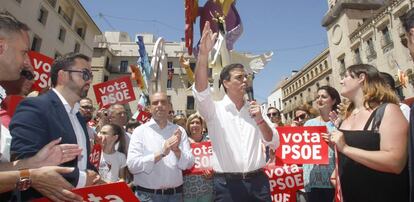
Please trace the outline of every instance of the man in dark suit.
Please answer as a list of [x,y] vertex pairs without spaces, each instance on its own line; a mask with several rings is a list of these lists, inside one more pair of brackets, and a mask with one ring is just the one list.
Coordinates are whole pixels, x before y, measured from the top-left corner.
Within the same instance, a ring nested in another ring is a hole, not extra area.
[[[12,137],[11,150],[11,157],[18,159],[27,158],[37,153],[41,148],[52,140],[62,137],[62,143],[77,144],[82,148],[82,153],[78,158],[60,165],[67,167],[75,167],[74,171],[63,176],[73,185],[78,188],[92,185],[100,182],[99,177],[95,169],[88,159],[90,152],[90,147],[88,139],[88,135],[85,122],[78,111],[79,107],[79,100],[86,96],[93,76],[91,71],[90,58],[81,54],[69,54],[55,60],[51,68],[51,82],[53,88],[46,93],[38,97],[24,100],[18,107],[10,124],[10,132]],[[22,200],[26,200],[41,196],[33,190],[22,192]]]

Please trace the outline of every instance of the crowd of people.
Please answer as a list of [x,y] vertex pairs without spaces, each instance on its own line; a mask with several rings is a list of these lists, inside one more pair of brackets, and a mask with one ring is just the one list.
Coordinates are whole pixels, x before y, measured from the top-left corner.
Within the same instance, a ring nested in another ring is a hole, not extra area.
[[[28,55],[29,47],[28,27],[8,14],[0,13],[0,97],[1,106],[0,171],[0,201],[26,201],[45,196],[54,201],[82,201],[82,197],[72,192],[72,189],[116,182],[126,182],[140,201],[224,201],[271,201],[269,181],[263,170],[266,165],[275,163],[275,151],[280,143],[276,127],[326,126],[328,132],[322,136],[330,145],[328,153],[329,165],[302,164],[305,187],[300,201],[334,201],[335,187],[341,187],[343,201],[413,201],[414,129],[414,114],[396,93],[393,78],[371,65],[363,64],[352,65],[348,67],[340,83],[342,87],[339,92],[334,87],[324,86],[318,87],[313,105],[304,105],[294,109],[294,117],[291,123],[283,123],[283,113],[275,107],[268,107],[265,113],[257,101],[246,99],[247,75],[242,64],[230,64],[222,69],[219,82],[226,94],[219,102],[212,99],[208,75],[208,58],[218,35],[212,32],[209,22],[205,24],[200,42],[192,90],[196,101],[197,113],[186,115],[180,114],[174,115],[173,107],[164,92],[156,92],[149,96],[148,110],[152,115],[148,122],[140,123],[129,116],[130,112],[121,104],[113,104],[108,108],[95,111],[92,101],[87,95],[93,76],[89,57],[78,53],[70,53],[56,59],[51,68],[51,88],[40,95],[28,96],[34,76]],[[212,146],[211,170],[204,170],[202,174],[189,174],[184,172],[194,166],[194,159],[190,145],[210,141]],[[406,33],[408,50],[414,59],[414,10],[410,10],[405,16],[403,22]],[[97,168],[90,162],[89,157],[96,145],[101,146],[102,154]],[[21,96],[21,102],[15,111],[10,109],[10,99],[12,95]]]

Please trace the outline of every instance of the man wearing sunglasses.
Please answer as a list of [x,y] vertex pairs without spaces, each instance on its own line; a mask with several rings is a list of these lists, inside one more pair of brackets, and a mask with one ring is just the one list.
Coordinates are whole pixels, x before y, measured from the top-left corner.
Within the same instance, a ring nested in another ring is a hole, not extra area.
[[[410,119],[409,124],[410,122],[409,140],[408,144],[409,148],[408,162],[409,172],[410,178],[409,176],[410,186],[410,201],[414,201],[414,106],[411,107],[410,115]],[[412,8],[401,18],[403,27],[404,27],[405,31],[405,37],[402,41],[403,45],[408,48],[410,54],[413,60],[414,60],[414,8]],[[409,83],[414,84],[414,82],[410,81]]]
[[[51,161],[55,155],[61,156],[55,160],[62,163],[63,153],[62,151],[63,145],[58,145],[59,140],[54,140],[49,142],[37,153],[33,153],[32,157],[10,162],[1,161],[0,166],[0,193],[6,192],[15,189],[15,194],[25,190],[29,187],[32,187],[47,197],[53,200],[78,201],[82,201],[81,197],[68,191],[74,187],[64,179],[60,174],[72,172],[73,168],[66,168],[49,165],[58,165],[57,161]],[[27,53],[29,50],[29,27],[12,16],[6,13],[0,13],[0,81],[11,81],[19,79],[22,73],[25,68],[30,68],[30,61]],[[0,157],[4,156],[2,151],[9,150],[4,148],[4,131],[0,130],[1,137],[0,142]],[[7,96],[0,84],[0,103]],[[0,201],[9,201],[8,195],[0,194]],[[19,199],[10,199],[16,201]],[[78,149],[78,154],[81,152]]]
[[[79,101],[86,96],[92,81],[92,75],[90,61],[89,57],[82,54],[71,53],[55,60],[51,68],[51,79],[52,89],[40,96],[22,101],[18,107],[10,124],[10,129],[12,138],[11,149],[11,155],[18,159],[30,157],[36,152],[40,150],[43,146],[52,140],[62,138],[62,143],[73,144],[79,145],[82,149],[81,156],[61,165],[67,167],[75,167],[74,171],[63,176],[74,186],[78,188],[92,185],[100,182],[96,169],[88,160],[90,152],[90,144],[85,123],[79,112]],[[22,200],[25,201],[41,196],[33,190],[30,190],[22,193]]]

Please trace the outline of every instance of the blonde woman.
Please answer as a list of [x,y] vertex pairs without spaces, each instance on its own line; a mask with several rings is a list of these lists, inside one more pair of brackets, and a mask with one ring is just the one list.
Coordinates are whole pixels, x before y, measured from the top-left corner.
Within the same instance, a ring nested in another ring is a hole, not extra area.
[[[211,173],[207,173],[204,175],[184,175],[184,184],[183,188],[184,194],[184,202],[208,202],[213,201],[213,182],[211,178]],[[203,130],[204,122],[202,118],[199,114],[193,114],[188,117],[186,125],[187,130],[190,143],[194,143],[208,141],[208,137],[204,134],[203,135]]]

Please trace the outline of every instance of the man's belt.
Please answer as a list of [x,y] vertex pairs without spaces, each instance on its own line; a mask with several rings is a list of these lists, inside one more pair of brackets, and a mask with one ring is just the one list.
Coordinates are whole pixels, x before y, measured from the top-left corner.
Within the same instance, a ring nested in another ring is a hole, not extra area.
[[183,185],[181,185],[175,188],[161,189],[150,189],[139,186],[136,186],[136,190],[137,190],[149,193],[164,195],[170,195],[178,193],[182,193],[183,191]]
[[261,174],[263,174],[263,169],[258,169],[256,170],[247,172],[235,173],[225,173],[215,172],[215,176],[219,177],[223,177],[227,179],[236,179],[240,180],[250,179],[255,177]]

